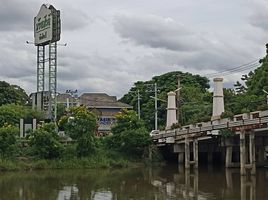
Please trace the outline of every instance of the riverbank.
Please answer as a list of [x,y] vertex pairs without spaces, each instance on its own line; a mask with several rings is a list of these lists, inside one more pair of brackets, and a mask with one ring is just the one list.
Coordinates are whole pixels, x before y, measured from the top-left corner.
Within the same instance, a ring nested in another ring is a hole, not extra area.
[[12,158],[0,159],[0,171],[12,171],[31,170],[54,169],[85,169],[108,168],[121,168],[134,167],[147,164],[151,161],[139,159],[130,159],[125,156],[118,153],[113,155],[104,153],[97,153],[87,157],[78,158],[74,156],[72,157],[68,156],[58,159],[41,159],[33,157],[20,157]]
[[93,157],[89,157],[87,158],[76,158],[65,160],[67,159],[58,159],[52,160],[21,158],[11,160],[9,159],[0,159],[0,171],[14,171],[31,170],[54,169],[83,169],[106,168],[118,168],[133,167],[139,163],[123,159],[119,159],[113,160],[115,159],[99,158]]

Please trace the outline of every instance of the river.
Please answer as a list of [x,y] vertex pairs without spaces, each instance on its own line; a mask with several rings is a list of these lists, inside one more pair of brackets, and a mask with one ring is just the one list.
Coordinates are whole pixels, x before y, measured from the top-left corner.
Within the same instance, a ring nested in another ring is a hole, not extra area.
[[185,172],[183,168],[175,165],[167,165],[169,166],[146,168],[142,167],[126,169],[118,169],[78,170],[59,170],[20,172],[0,172],[0,200],[126,200],[130,199],[149,200],[189,199],[208,200],[241,200],[268,200],[268,168],[258,169],[256,176],[246,177],[241,177],[239,173],[239,169],[230,169],[207,167],[201,168],[197,171]]

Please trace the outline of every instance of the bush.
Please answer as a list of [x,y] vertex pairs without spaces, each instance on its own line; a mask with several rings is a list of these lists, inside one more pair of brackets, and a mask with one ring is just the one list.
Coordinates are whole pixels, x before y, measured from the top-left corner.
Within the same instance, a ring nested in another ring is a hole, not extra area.
[[236,136],[234,135],[236,134],[232,131],[228,129],[222,129],[220,131],[220,135],[223,137],[227,137],[225,138],[230,137]]
[[97,151],[98,145],[98,140],[97,138],[90,135],[84,135],[78,139],[77,144],[76,151],[77,149],[77,156],[79,157],[83,157],[88,156],[93,154]]
[[221,114],[221,119],[228,118],[233,119],[234,115],[231,111],[226,111]]
[[11,157],[15,154],[17,147],[17,136],[19,133],[19,129],[16,127],[9,125],[5,125],[5,126],[0,128],[0,156],[3,157]]
[[30,141],[29,143],[32,149],[32,154],[38,157],[39,158],[46,159],[50,159],[59,158],[61,155],[63,151],[63,145],[59,142],[59,138],[57,134],[53,131],[50,130],[52,126],[49,124],[50,125],[45,125],[45,126],[32,132],[29,137]]
[[96,117],[93,113],[88,111],[89,110],[85,107],[82,106],[78,107],[74,107],[70,109],[70,111],[67,116],[63,116],[60,120],[59,123],[60,129],[64,129],[65,133],[71,137],[72,139],[77,140],[77,144],[76,151],[78,157],[84,157],[92,154],[95,153],[98,147],[98,141],[96,137],[95,138],[95,134],[97,130],[97,121]]
[[149,132],[146,129],[143,121],[138,118],[137,114],[133,111],[123,110],[122,112],[117,115],[117,122],[113,128],[112,127],[112,131],[113,135],[106,138],[105,139],[104,143],[106,144],[107,148],[121,152],[129,157],[136,158],[140,158],[142,157],[149,146],[150,142]]

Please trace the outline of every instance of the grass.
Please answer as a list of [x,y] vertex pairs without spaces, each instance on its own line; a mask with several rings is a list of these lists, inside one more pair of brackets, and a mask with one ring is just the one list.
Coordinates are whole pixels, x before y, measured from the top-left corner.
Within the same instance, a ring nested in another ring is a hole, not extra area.
[[83,169],[106,168],[121,168],[128,167],[135,164],[130,161],[126,159],[121,156],[118,156],[115,158],[104,154],[98,153],[88,157],[80,158],[66,158],[49,160],[33,158],[29,157],[30,158],[24,157],[23,159],[19,158],[15,159],[0,159],[0,171],[10,171],[29,170],[52,169]]

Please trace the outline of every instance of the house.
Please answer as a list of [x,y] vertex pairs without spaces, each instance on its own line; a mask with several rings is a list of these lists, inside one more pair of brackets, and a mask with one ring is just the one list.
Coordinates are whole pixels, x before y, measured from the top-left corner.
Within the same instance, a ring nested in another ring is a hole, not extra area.
[[75,97],[69,94],[59,94],[57,97],[57,101],[58,103],[62,103],[66,105],[69,103],[69,106],[83,105],[85,106],[98,117],[98,126],[99,124],[98,130],[100,134],[106,134],[110,132],[111,128],[111,127],[115,121],[116,120],[115,115],[123,109],[132,109],[132,106],[129,105],[121,102],[117,100],[116,96],[110,96],[105,93],[83,93],[80,97]]

